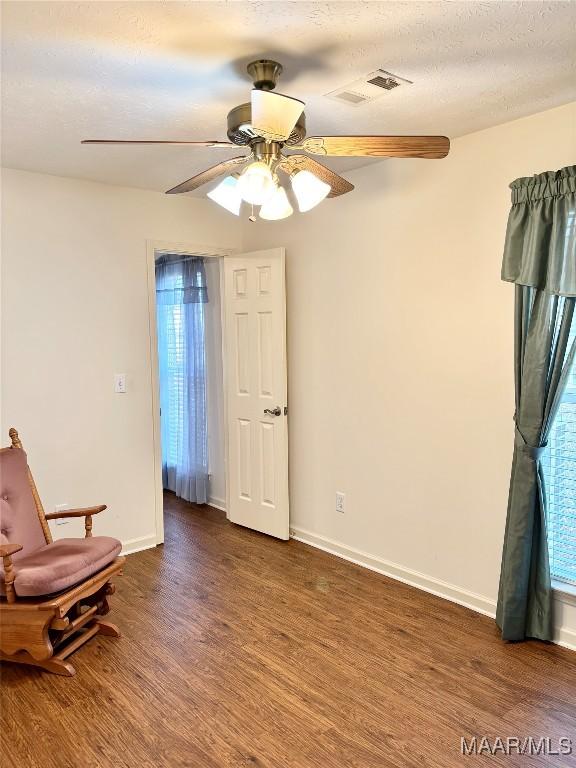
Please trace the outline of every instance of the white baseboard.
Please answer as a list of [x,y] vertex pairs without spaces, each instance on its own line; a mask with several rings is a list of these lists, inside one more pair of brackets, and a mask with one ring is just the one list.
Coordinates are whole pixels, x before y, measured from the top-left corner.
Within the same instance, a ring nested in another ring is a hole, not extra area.
[[126,541],[122,543],[122,555],[129,555],[144,550],[155,547],[157,544],[156,534],[152,534],[147,536],[137,538]]
[[208,505],[220,510],[226,512],[226,504],[225,500],[213,497],[208,498]]
[[[564,606],[569,606],[570,613],[574,614],[574,608],[576,605],[576,590],[571,586],[561,583],[553,581],[553,588],[555,592],[556,605],[560,604]],[[576,651],[576,630],[561,626],[555,628],[555,635],[554,642],[562,646],[570,649]]]
[[556,629],[554,640],[555,643],[561,646],[576,652],[576,631],[562,627]]
[[[496,603],[489,598],[463,589],[454,585],[369,554],[301,528],[291,528],[290,532],[291,538],[317,548],[346,560],[437,596],[471,609],[491,618],[496,618]],[[560,627],[556,629],[554,642],[571,650],[576,650],[576,632],[568,628]]]
[[487,597],[464,590],[456,586],[361,551],[335,541],[323,536],[298,528],[293,528],[290,533],[294,539],[336,555],[344,559],[435,595],[459,604],[491,617],[495,617],[496,607],[495,603]]

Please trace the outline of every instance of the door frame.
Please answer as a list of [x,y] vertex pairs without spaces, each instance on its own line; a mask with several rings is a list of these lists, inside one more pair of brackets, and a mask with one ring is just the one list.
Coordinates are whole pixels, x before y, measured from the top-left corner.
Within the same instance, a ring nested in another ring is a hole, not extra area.
[[[150,382],[151,394],[154,489],[155,525],[156,545],[164,543],[164,522],[161,443],[159,365],[157,336],[155,262],[157,257],[167,253],[207,257],[222,257],[240,254],[240,248],[221,248],[186,242],[177,242],[153,240],[146,240],[146,259],[148,294],[149,348],[151,369]],[[227,462],[228,447],[227,442],[227,434],[225,429],[224,440],[224,448],[226,499],[228,501]],[[224,334],[222,334],[222,355],[224,379],[224,388],[226,384],[226,363],[224,351]],[[225,393],[224,400],[224,419],[227,424],[227,398]],[[223,270],[220,270],[220,280],[221,298],[223,287]],[[221,299],[221,317],[223,322],[224,303]]]

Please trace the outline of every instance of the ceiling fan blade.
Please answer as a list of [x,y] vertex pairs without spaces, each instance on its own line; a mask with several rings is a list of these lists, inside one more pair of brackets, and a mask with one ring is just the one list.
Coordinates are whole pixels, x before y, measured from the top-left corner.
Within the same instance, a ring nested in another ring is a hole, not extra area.
[[181,141],[159,140],[93,140],[82,140],[81,144],[121,145],[162,145],[185,146],[211,147],[222,148],[231,148],[237,146],[232,143],[223,141]]
[[251,96],[251,127],[256,134],[266,139],[274,141],[283,141],[288,139],[303,111],[305,105],[302,101],[280,94],[268,91],[253,89]]
[[212,181],[225,173],[232,167],[246,162],[250,156],[241,156],[224,161],[208,169],[167,191],[166,194],[178,194],[192,191],[201,186]]
[[312,137],[308,138],[292,148],[299,150],[303,150],[312,154],[327,156],[361,156],[438,159],[446,157],[450,148],[450,140],[443,136],[328,136],[324,137]]
[[306,170],[312,173],[321,180],[330,185],[331,191],[327,197],[336,197],[351,191],[355,188],[353,185],[345,179],[310,157],[297,154],[283,157],[279,165],[282,170],[289,174],[297,171]]

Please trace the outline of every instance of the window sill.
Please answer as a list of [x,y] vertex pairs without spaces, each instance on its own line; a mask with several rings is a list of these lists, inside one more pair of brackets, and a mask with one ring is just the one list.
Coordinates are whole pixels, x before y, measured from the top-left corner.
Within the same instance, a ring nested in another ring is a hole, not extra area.
[[569,583],[556,580],[552,580],[552,588],[555,594],[555,597],[562,602],[572,605],[576,605],[576,585],[569,584]]

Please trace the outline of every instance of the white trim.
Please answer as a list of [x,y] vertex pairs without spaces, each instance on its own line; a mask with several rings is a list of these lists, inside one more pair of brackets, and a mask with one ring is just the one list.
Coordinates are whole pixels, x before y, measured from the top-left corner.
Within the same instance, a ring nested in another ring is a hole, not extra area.
[[159,240],[147,240],[147,246],[160,256],[164,254],[177,254],[198,256],[205,257],[222,257],[239,253],[239,249],[234,247],[216,247],[199,244],[167,241]]
[[163,492],[162,473],[161,446],[159,376],[156,305],[155,264],[155,248],[154,241],[147,241],[147,250],[146,259],[148,290],[150,375],[152,420],[153,465],[154,488],[155,524],[155,544],[162,544],[164,540]]
[[552,582],[552,587],[555,595],[555,599],[561,602],[571,605],[576,605],[576,586],[571,584],[553,579]]
[[212,497],[210,497],[207,503],[208,505],[217,509],[221,511],[226,512],[226,504],[225,500]]
[[561,627],[555,630],[554,643],[558,645],[573,651],[576,651],[576,631]]
[[323,536],[298,528],[291,528],[291,538],[310,545],[354,563],[435,595],[449,600],[491,617],[495,617],[496,605],[490,598],[462,589],[456,586],[361,551],[335,541]]
[[225,331],[226,327],[225,300],[225,274],[223,258],[220,262],[220,299],[221,343],[222,366],[223,388],[222,386],[223,398],[224,451],[225,493],[226,497],[223,503],[223,508],[226,514],[226,518],[229,519],[230,499],[230,483],[228,483],[229,467],[228,452],[229,454],[228,415],[228,371],[226,349],[226,340]]
[[220,248],[198,244],[155,240],[146,240],[146,260],[148,287],[149,331],[150,377],[152,413],[152,431],[155,498],[155,544],[161,544],[164,540],[163,489],[162,479],[159,378],[156,314],[155,276],[155,257],[164,253],[176,253],[196,255],[207,257],[220,257],[237,253],[239,249],[235,248]]
[[121,555],[130,555],[140,551],[156,547],[157,545],[157,537],[155,533],[150,535],[133,539],[123,542]]
[[[496,603],[488,597],[471,592],[454,585],[369,554],[323,536],[297,527],[291,527],[290,536],[294,539],[366,568],[460,605],[492,618],[496,616]],[[576,631],[563,627],[557,627],[555,631],[554,642],[563,647],[576,651]],[[574,604],[572,596],[555,590],[555,600]]]

